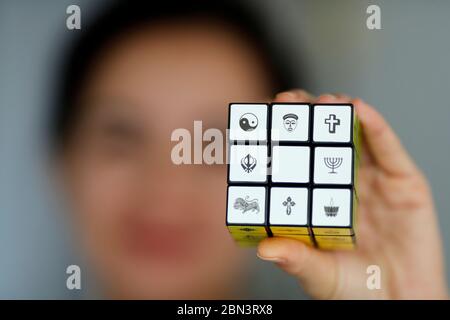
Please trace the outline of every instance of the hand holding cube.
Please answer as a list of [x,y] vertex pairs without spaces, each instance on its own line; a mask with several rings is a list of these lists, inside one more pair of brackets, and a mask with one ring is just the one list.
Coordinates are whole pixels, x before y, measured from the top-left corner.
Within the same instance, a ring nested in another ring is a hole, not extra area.
[[[392,299],[448,299],[441,243],[432,197],[426,180],[402,146],[397,136],[378,112],[359,99],[352,99],[343,95],[334,96],[324,95],[316,99],[303,91],[294,91],[278,95],[275,102],[287,102],[306,101],[314,103],[350,103],[354,105],[362,126],[364,143],[361,154],[361,162],[358,180],[358,245],[356,251],[325,251],[310,247],[299,241],[279,237],[267,238],[258,245],[258,256],[262,259],[275,262],[283,269],[298,278],[305,290],[314,298],[353,299],[371,299],[375,298]],[[380,267],[381,286],[379,290],[370,290],[367,284],[369,275],[366,270],[373,265]]]

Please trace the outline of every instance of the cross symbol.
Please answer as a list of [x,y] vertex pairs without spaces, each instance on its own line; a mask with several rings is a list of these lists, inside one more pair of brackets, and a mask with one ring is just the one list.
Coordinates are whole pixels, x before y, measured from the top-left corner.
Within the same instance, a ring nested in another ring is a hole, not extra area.
[[287,197],[286,201],[283,201],[283,206],[286,206],[286,214],[289,215],[291,214],[292,210],[292,206],[295,206],[295,202],[293,201],[292,201],[291,197]]
[[335,114],[331,114],[330,113],[329,118],[325,119],[325,124],[328,124],[329,126],[329,133],[335,133],[336,131],[336,126],[339,125],[340,125],[340,119],[336,118],[336,116]]

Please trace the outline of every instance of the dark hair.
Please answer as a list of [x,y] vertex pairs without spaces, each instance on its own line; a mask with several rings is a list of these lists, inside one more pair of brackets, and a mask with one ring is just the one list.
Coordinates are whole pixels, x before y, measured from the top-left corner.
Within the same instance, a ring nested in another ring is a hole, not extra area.
[[273,85],[273,93],[294,87],[299,77],[294,75],[281,51],[272,44],[262,18],[258,16],[248,7],[237,1],[187,0],[173,0],[159,1],[116,1],[89,24],[83,26],[81,31],[77,31],[79,35],[66,54],[59,70],[60,75],[58,83],[57,97],[51,120],[51,136],[56,147],[63,146],[72,131],[80,110],[75,104],[85,79],[97,56],[101,54],[106,47],[120,36],[134,28],[166,20],[187,19],[194,19],[198,17],[205,17],[224,22],[232,26],[254,46],[261,52],[271,73],[271,78]]

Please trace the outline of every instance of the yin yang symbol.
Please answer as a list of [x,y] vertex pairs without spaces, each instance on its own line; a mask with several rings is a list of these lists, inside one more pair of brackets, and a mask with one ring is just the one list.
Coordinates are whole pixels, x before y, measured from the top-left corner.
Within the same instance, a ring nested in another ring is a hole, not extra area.
[[253,131],[258,125],[258,118],[252,113],[246,113],[242,115],[239,121],[239,124],[242,130],[249,132],[249,131]]

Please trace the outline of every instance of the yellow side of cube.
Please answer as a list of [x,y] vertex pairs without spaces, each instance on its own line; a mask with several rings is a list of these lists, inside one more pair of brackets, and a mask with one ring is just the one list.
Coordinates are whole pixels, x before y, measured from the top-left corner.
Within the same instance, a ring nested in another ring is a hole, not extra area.
[[265,239],[268,235],[264,226],[227,226],[233,239],[237,242],[239,246],[246,247],[252,247],[257,245],[261,240]]
[[320,249],[333,250],[351,250],[355,248],[355,244],[354,239],[352,236],[316,236],[315,239],[317,244]]
[[349,236],[353,235],[353,230],[350,228],[341,228],[323,227],[313,227],[313,231],[314,235],[319,236],[333,236],[337,235],[342,236]]
[[236,225],[229,225],[228,228],[229,232],[235,234],[241,233],[248,234],[267,234],[266,230],[264,226],[254,226]]
[[270,226],[270,229],[274,235],[277,234],[296,234],[307,235],[310,233],[307,227],[286,226]]

